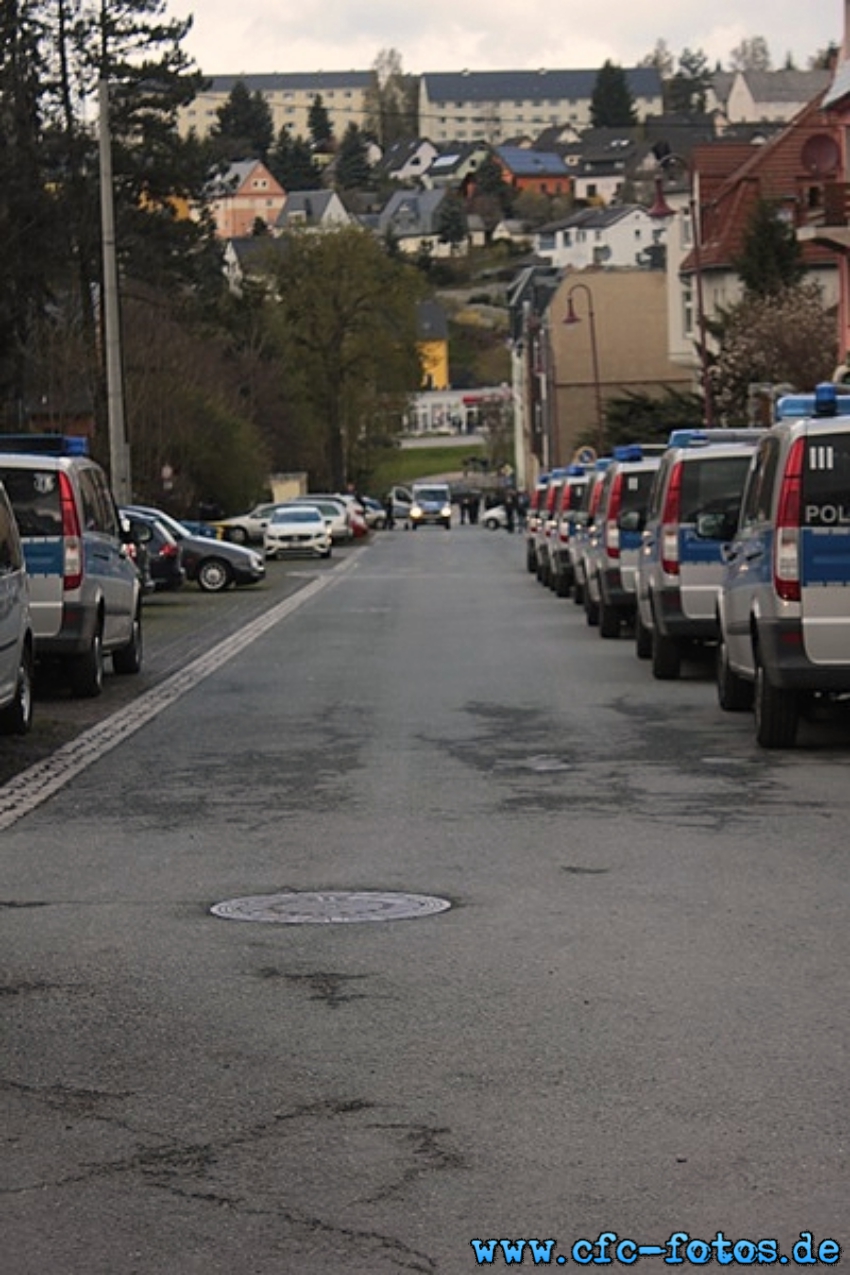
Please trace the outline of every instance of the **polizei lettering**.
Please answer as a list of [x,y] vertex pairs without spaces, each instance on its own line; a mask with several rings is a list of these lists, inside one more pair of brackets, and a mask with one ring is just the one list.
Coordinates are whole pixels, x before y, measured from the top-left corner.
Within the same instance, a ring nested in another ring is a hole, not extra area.
[[845,526],[850,527],[850,505],[825,504],[819,505],[810,504],[805,506],[805,521],[808,526]]

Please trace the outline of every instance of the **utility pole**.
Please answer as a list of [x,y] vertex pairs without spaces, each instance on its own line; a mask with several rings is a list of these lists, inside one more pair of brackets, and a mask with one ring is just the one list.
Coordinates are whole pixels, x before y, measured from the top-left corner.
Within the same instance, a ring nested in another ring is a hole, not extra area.
[[131,499],[130,457],[125,428],[123,372],[120,326],[120,310],[114,214],[112,154],[109,118],[109,88],[105,52],[98,87],[99,123],[100,194],[103,274],[103,329],[107,390],[107,406],[110,452],[111,487],[118,504],[128,504]]

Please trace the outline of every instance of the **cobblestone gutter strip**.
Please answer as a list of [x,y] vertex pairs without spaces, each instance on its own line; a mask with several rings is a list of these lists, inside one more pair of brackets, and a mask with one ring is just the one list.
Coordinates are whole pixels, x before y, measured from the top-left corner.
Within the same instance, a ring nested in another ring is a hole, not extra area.
[[58,791],[74,777],[130,736],[239,653],[264,633],[298,609],[318,593],[336,582],[350,569],[355,560],[351,559],[283,601],[128,705],[59,748],[49,757],[37,763],[0,788],[0,831],[7,829]]

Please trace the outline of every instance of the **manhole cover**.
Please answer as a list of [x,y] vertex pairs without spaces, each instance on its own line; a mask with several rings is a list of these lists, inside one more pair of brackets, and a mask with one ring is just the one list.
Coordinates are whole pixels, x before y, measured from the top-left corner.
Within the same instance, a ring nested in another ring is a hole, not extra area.
[[433,896],[369,891],[329,891],[325,892],[289,892],[271,895],[236,898],[211,906],[211,913],[221,918],[245,921],[298,924],[378,922],[413,918],[443,912],[451,907],[450,901]]

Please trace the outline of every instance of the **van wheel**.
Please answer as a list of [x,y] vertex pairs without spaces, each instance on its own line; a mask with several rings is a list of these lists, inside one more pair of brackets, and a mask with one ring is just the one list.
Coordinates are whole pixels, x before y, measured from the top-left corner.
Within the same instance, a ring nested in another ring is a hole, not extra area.
[[637,658],[644,660],[649,659],[652,653],[652,630],[648,629],[641,619],[639,608],[637,609],[635,621],[635,649]]
[[590,592],[589,585],[585,585],[584,604],[586,623],[589,627],[596,627],[599,622],[599,604],[592,599]]
[[652,632],[651,658],[653,676],[658,680],[674,680],[679,677],[681,664],[681,649],[679,643],[674,639],[660,633],[656,627]]
[[734,672],[729,663],[727,646],[721,635],[717,650],[716,665],[716,678],[718,703],[722,710],[731,712],[748,710],[753,704],[753,685]]
[[556,596],[560,598],[565,598],[569,596],[571,591],[571,586],[568,577],[562,572],[556,576],[555,585]]
[[88,651],[74,658],[71,662],[71,691],[78,698],[93,698],[99,696],[103,688],[104,668],[104,658],[102,640],[102,628],[99,620]]
[[761,746],[767,748],[791,748],[795,743],[799,719],[799,696],[795,691],[772,685],[762,665],[758,663],[756,669],[755,691],[754,696],[756,739]]
[[133,621],[131,640],[127,645],[114,651],[112,655],[113,668],[116,674],[134,675],[140,672],[142,664],[142,631],[140,611],[138,607]]
[[572,591],[572,597],[573,603],[577,606],[583,605],[584,601],[584,584],[576,573],[574,580]]
[[603,599],[599,606],[599,636],[606,639],[614,639],[619,637],[620,631],[620,615],[616,608],[606,604]]
[[0,711],[0,735],[26,735],[31,728],[33,694],[32,689],[33,667],[32,654],[28,647],[22,650],[14,699],[4,710]]
[[228,534],[227,538],[234,543],[241,545],[246,545],[248,540],[248,535],[245,529],[239,525],[228,529]]
[[212,557],[202,561],[198,569],[197,582],[202,591],[209,592],[217,592],[226,590],[231,582],[232,575],[231,570],[227,563],[219,558]]

